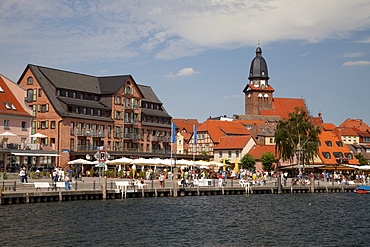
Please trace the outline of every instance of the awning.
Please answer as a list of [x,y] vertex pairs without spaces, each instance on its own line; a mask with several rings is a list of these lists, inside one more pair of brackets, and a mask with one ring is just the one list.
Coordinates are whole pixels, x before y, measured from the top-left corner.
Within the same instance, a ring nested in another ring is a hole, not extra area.
[[61,156],[61,155],[50,153],[13,153],[13,152],[10,154],[17,156],[55,156],[53,157],[57,156]]

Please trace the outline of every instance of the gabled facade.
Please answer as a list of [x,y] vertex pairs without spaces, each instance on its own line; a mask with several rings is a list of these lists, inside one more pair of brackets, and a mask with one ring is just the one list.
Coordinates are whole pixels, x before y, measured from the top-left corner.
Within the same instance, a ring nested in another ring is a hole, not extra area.
[[188,154],[188,147],[189,141],[193,134],[194,128],[195,125],[197,129],[200,124],[197,119],[172,119],[173,123],[177,126],[177,131],[176,138],[177,136],[176,147],[176,153],[179,154]]
[[351,128],[360,131],[365,131],[370,130],[370,127],[361,119],[355,119],[347,118],[343,123],[339,125],[339,128],[345,129],[349,129]]
[[107,150],[116,155],[124,155],[129,153],[150,152],[165,153],[169,148],[170,124],[171,118],[165,110],[162,104],[157,98],[151,88],[147,86],[137,85],[131,75],[101,77],[97,77],[33,65],[28,65],[17,83],[27,90],[27,99],[35,117],[32,128],[32,133],[39,132],[49,137],[43,140],[45,146],[54,146],[60,151],[62,156],[58,159],[56,165],[63,166],[72,158],[79,156],[83,157],[87,154],[92,155],[99,149]]
[[214,160],[222,163],[223,159],[229,160],[232,165],[236,165],[236,162],[240,163],[241,158],[251,150],[256,144],[256,140],[251,136],[224,136],[226,137],[221,137],[220,140],[219,144],[214,148]]
[[214,149],[220,142],[220,137],[231,136],[251,136],[252,133],[243,125],[240,122],[230,121],[207,120],[202,124],[201,124],[197,130],[196,144],[194,146],[194,134],[189,141],[189,153],[191,152],[196,155],[200,154],[205,151],[208,155],[214,156]]

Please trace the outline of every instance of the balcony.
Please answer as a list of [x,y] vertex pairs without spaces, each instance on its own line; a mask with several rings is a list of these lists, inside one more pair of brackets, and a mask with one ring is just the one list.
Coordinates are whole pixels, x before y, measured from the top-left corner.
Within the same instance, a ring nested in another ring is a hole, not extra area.
[[125,119],[124,123],[127,124],[132,124],[136,125],[140,122],[136,119]]

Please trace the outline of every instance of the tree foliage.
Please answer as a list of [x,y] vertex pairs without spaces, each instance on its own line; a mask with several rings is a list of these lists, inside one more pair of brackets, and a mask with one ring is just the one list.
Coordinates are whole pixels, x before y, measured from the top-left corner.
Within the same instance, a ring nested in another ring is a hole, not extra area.
[[254,170],[255,168],[255,164],[256,162],[252,155],[248,154],[246,154],[242,157],[241,162],[241,166],[243,169]]
[[264,152],[260,158],[260,160],[263,166],[263,170],[268,171],[268,172],[272,170],[273,166],[273,163],[277,162],[274,156],[275,155],[270,152],[265,152],[265,154]]
[[369,161],[366,159],[362,153],[359,153],[355,155],[355,156],[360,164],[361,165],[369,165]]
[[321,127],[319,126],[315,127],[311,122],[310,118],[307,112],[302,108],[297,107],[294,112],[290,113],[288,119],[280,120],[277,126],[275,134],[276,149],[279,156],[284,160],[288,160],[293,161],[294,155],[301,159],[305,158],[308,162],[313,160],[316,155],[317,155],[319,138],[317,137],[321,132]]

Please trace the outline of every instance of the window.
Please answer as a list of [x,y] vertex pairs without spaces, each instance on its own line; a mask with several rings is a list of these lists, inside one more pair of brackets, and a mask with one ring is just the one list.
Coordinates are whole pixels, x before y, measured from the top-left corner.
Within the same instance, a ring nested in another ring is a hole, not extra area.
[[39,93],[38,96],[41,97],[42,95],[42,89],[39,89]]
[[357,148],[356,151],[357,153],[361,153],[361,148]]
[[97,110],[97,115],[100,116],[101,116],[101,110]]
[[325,142],[328,147],[332,147],[332,142],[330,141],[325,141]]
[[73,98],[76,98],[77,94],[76,92],[73,92],[72,95]]
[[47,129],[48,127],[49,121],[42,121],[41,124],[41,129]]
[[370,153],[370,148],[366,148],[366,153]]
[[9,129],[9,120],[4,120],[4,129]]
[[80,112],[79,107],[76,107],[75,110],[76,113],[79,113]]
[[341,152],[333,152],[334,157],[337,158],[343,158],[343,153]]
[[0,93],[4,93],[4,91],[2,87],[0,85]]
[[33,78],[32,77],[28,77],[27,81],[27,85],[32,85],[33,83]]
[[27,92],[27,102],[32,102],[33,100],[33,89],[28,89]]
[[27,130],[27,126],[26,122],[22,121],[22,130]]
[[85,108],[83,108],[83,114],[87,114],[87,109]]
[[6,109],[10,110],[11,108],[10,104],[6,102],[3,102],[3,103],[6,108]]
[[59,90],[57,90],[57,96],[60,96],[61,91]]
[[65,93],[65,97],[69,97],[69,91],[66,91]]
[[339,147],[343,147],[343,143],[340,141],[336,141],[337,146]]
[[231,158],[232,152],[230,151],[228,151],[228,158]]
[[239,158],[239,151],[236,151],[235,156],[236,154],[236,158]]
[[219,158],[222,158],[222,151],[219,151]]
[[321,142],[319,140],[317,143],[318,146],[321,146]]
[[322,156],[323,155],[325,159],[330,159],[331,157],[330,153],[328,152],[322,152]]
[[366,142],[370,142],[370,137],[363,137],[363,141]]
[[115,96],[114,99],[114,103],[117,105],[119,105],[121,101],[120,97],[119,96]]
[[46,105],[42,105],[41,108],[41,112],[44,112],[42,113],[47,112],[48,112],[49,109],[47,108],[49,108],[47,103]]
[[94,115],[94,109],[90,109],[90,115]]
[[350,161],[351,159],[352,161],[353,157],[352,153],[344,153],[345,157],[349,159]]
[[51,121],[50,123],[50,127],[51,129],[55,129],[56,127],[56,122],[55,121]]

